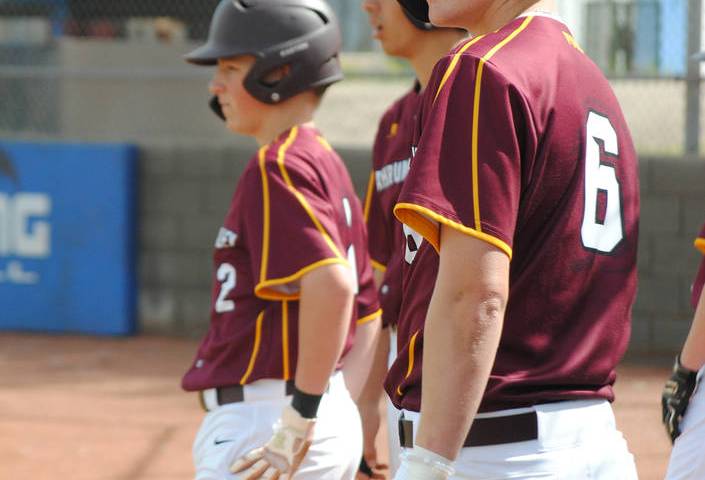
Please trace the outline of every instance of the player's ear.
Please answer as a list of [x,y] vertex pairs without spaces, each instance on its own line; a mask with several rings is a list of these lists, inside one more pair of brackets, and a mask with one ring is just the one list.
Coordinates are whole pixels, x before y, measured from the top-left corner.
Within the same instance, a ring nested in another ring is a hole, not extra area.
[[265,74],[262,78],[262,83],[269,87],[273,87],[277,85],[277,84],[291,73],[291,66],[288,64],[276,67]]

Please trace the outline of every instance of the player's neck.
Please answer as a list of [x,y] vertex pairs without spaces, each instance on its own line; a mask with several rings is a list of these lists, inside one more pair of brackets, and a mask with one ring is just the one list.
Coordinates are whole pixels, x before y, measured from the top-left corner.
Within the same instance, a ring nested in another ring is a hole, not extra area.
[[542,0],[537,2],[524,10],[521,14],[530,14],[533,12],[537,12],[551,14],[556,14],[556,9],[554,0]]
[[542,0],[538,1],[530,0],[524,0],[520,1],[512,1],[496,2],[485,14],[482,18],[470,25],[464,25],[474,36],[483,35],[499,29],[521,15],[533,12],[551,13],[555,13],[555,4],[554,0]]
[[290,99],[279,105],[266,119],[259,130],[252,135],[260,146],[268,145],[273,141],[282,133],[298,125],[313,125],[313,117],[318,103],[312,98],[300,95]]
[[455,29],[448,29],[432,32],[424,33],[423,36],[429,36],[426,41],[422,41],[417,44],[417,49],[414,53],[414,55],[409,61],[415,73],[417,79],[422,89],[427,85],[434,67],[438,60],[442,57],[462,39],[465,37]]

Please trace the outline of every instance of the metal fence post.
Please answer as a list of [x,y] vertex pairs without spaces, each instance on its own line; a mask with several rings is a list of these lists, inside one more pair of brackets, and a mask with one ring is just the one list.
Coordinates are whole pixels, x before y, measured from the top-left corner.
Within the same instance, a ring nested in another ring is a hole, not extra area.
[[700,63],[691,59],[692,55],[700,51],[701,47],[701,34],[702,0],[689,0],[688,19],[688,49],[686,84],[686,127],[685,148],[686,154],[693,155],[697,155],[699,151],[700,113]]

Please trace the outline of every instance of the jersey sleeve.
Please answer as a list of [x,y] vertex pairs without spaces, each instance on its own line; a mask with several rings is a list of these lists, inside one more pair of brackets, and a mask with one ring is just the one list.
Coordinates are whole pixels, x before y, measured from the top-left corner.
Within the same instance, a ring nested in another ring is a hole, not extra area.
[[694,242],[694,246],[704,255],[705,255],[705,226],[704,224],[700,232],[700,233]]
[[379,291],[379,296],[380,306],[383,312],[382,317],[383,327],[396,326],[400,315],[402,292],[402,281],[404,258],[404,250],[398,249],[391,257],[384,275]]
[[526,109],[520,96],[508,81],[488,63],[472,56],[456,55],[442,60],[436,66],[432,80],[426,90],[421,118],[421,132],[410,170],[395,210],[396,216],[423,236],[438,252],[440,223],[496,246],[511,258],[512,246],[521,190],[521,157],[523,145],[522,137],[531,136],[531,125],[526,120]]
[[364,218],[368,229],[369,249],[370,256],[373,267],[379,270],[384,271],[388,262],[390,252],[387,231],[381,206],[375,185],[375,172],[371,171],[367,191],[365,198],[364,213]]
[[381,316],[382,312],[378,298],[378,293],[374,281],[371,264],[368,257],[366,262],[358,258],[358,262],[363,261],[363,267],[358,266],[359,274],[359,290],[356,298],[357,304],[357,324],[363,324],[371,321]]
[[320,266],[337,263],[348,265],[333,208],[324,188],[314,171],[295,159],[280,154],[277,159],[267,158],[266,149],[260,149],[257,172],[253,170],[244,183],[247,190],[247,206],[242,213],[243,227],[250,247],[252,270],[255,275],[255,294],[261,298],[275,300],[298,299],[300,294],[299,281],[304,274]]
[[383,152],[389,130],[389,123],[388,114],[385,114],[379,124],[372,152],[372,169],[370,173],[363,211],[364,217],[368,232],[370,257],[374,268],[384,271],[388,263],[391,252],[391,241],[389,229],[389,223],[385,215],[377,187],[375,171],[383,162]]
[[[378,299],[378,295],[374,280],[373,270],[367,245],[368,245],[367,229],[364,222],[354,222],[353,241],[355,258],[354,263],[357,273],[356,277],[358,285],[356,299],[356,316],[357,324],[363,324],[378,318],[381,314],[380,304]],[[359,210],[359,202],[357,207]]]
[[[705,257],[702,260],[694,282],[692,288],[691,302],[694,308],[698,305],[705,283]],[[705,225],[703,227],[700,233],[694,243],[695,247],[705,256]]]

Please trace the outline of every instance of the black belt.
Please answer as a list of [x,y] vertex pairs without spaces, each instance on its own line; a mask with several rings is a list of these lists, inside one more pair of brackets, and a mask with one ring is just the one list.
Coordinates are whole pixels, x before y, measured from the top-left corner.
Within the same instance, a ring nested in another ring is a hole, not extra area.
[[[532,411],[526,413],[495,417],[476,418],[473,422],[470,430],[464,442],[462,447],[474,447],[496,445],[534,440],[538,438],[538,422],[536,413]],[[412,421],[400,417],[399,422],[399,437],[401,448],[413,448],[414,431]]]
[[[242,402],[244,401],[244,385],[232,385],[234,386],[219,387],[215,388],[216,392],[216,401],[219,407],[220,406],[227,404]],[[294,380],[286,380],[285,393],[287,395],[293,395],[295,386]],[[203,397],[203,391],[199,391],[199,398],[202,408],[207,411]]]

